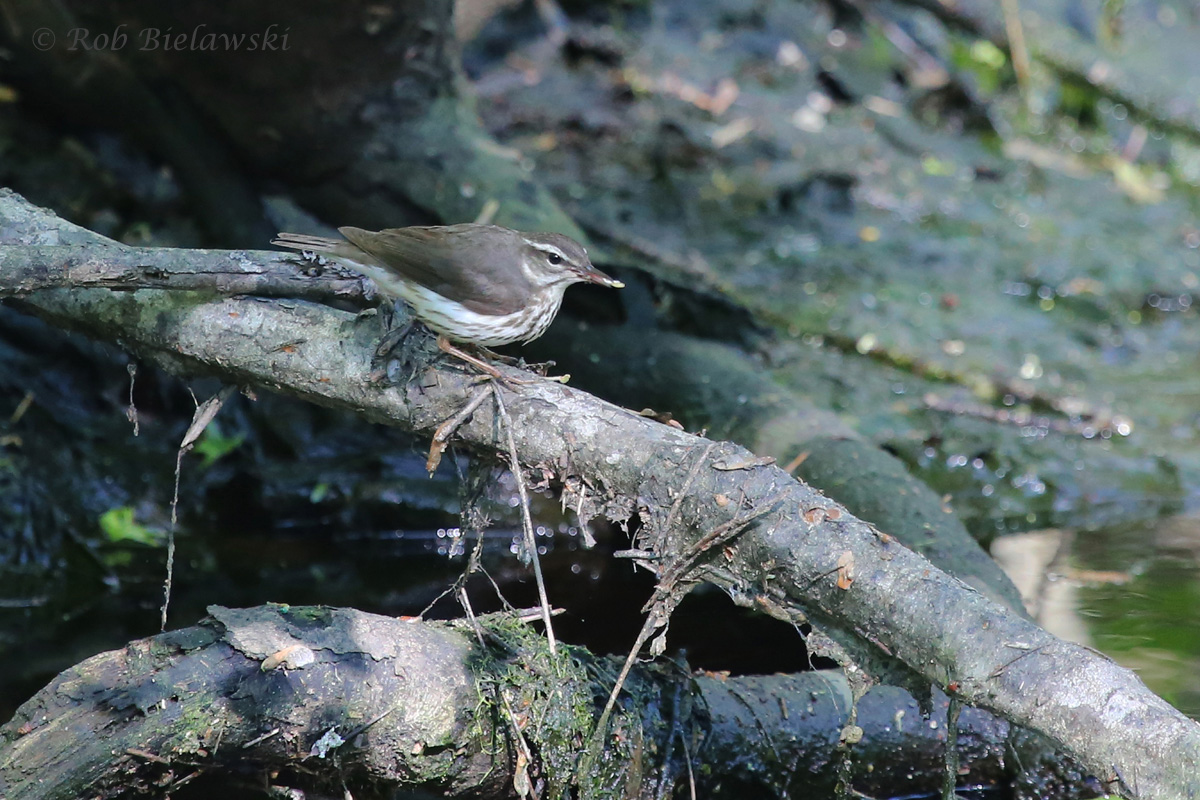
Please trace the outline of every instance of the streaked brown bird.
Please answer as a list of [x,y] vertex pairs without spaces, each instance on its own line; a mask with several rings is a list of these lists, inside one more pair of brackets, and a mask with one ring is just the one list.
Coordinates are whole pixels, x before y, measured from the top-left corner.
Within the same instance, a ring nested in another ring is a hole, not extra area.
[[586,282],[619,289],[624,285],[593,267],[584,247],[565,235],[550,233],[525,233],[498,226],[468,223],[459,225],[395,228],[374,232],[352,227],[338,228],[345,240],[282,232],[271,244],[333,256],[373,279],[383,294],[406,301],[418,318],[439,335],[438,347],[497,374],[495,370],[450,345],[450,341],[490,347],[529,341],[543,334],[559,311],[565,289],[573,283]]

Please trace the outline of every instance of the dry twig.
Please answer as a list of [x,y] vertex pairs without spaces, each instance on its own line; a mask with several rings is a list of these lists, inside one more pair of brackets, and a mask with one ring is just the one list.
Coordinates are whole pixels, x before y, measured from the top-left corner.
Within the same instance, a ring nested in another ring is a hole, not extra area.
[[557,656],[557,647],[552,625],[552,616],[539,559],[535,534],[532,523],[527,490],[514,439],[512,421],[507,413],[500,391],[494,391],[498,413],[505,431],[511,471],[514,477],[521,505],[525,544],[533,569],[550,651],[552,656]]

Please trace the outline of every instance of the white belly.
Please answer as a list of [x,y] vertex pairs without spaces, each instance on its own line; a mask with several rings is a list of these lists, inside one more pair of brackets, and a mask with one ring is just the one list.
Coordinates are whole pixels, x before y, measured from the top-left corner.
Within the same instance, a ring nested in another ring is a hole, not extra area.
[[466,342],[491,347],[532,340],[543,334],[559,310],[565,285],[545,287],[533,295],[533,307],[506,315],[488,315],[475,312],[424,287],[399,278],[394,274],[374,265],[349,262],[351,266],[371,278],[386,295],[403,298],[413,310],[416,316],[430,328],[456,342]]

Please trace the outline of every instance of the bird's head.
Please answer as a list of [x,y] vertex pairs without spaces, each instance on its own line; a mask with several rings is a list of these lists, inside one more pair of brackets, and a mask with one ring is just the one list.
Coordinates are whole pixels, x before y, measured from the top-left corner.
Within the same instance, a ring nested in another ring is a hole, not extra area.
[[588,282],[611,288],[622,288],[624,284],[595,268],[592,264],[585,248],[573,239],[564,235],[552,233],[522,233],[523,265],[527,274],[537,284],[543,286]]

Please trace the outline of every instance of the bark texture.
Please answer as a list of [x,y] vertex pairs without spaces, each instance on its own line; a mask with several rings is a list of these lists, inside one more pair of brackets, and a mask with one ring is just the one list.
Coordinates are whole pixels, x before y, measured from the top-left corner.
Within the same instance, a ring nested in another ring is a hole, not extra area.
[[[296,767],[308,759],[325,759],[331,784],[337,772],[376,783],[401,782],[452,793],[466,789],[496,793],[503,780],[486,748],[491,730],[465,712],[477,705],[478,695],[468,663],[469,640],[452,630],[355,612],[308,608],[291,613],[278,607],[243,611],[213,607],[213,618],[204,624],[133,643],[127,649],[99,655],[61,674],[6,726],[0,766],[0,793],[13,798],[73,798],[81,795],[113,797],[131,789],[169,788],[193,773],[215,769]],[[357,744],[333,765],[342,742],[357,739]]]

